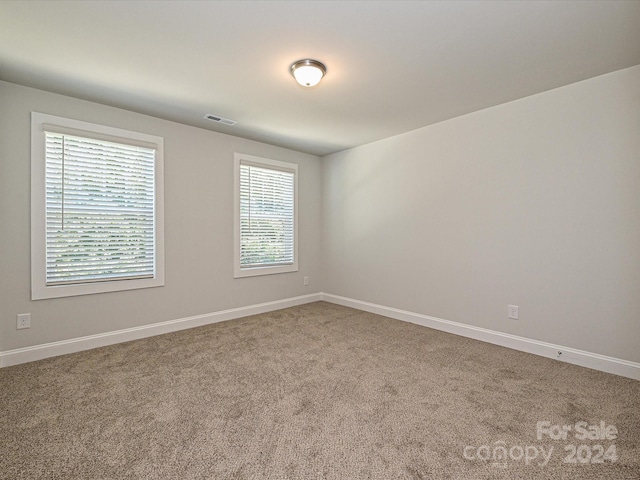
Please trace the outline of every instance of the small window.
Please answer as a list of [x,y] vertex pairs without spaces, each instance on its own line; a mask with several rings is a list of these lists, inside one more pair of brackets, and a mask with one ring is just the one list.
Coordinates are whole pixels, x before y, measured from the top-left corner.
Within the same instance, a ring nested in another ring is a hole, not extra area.
[[298,271],[297,247],[297,165],[240,154],[235,154],[235,248],[234,277],[241,277]]
[[160,286],[164,284],[163,257],[163,138],[32,112],[32,299],[49,298]]

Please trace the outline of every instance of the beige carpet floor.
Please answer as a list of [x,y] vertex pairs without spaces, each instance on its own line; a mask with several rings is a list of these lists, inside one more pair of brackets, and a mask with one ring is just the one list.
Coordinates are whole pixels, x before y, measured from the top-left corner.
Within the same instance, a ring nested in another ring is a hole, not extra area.
[[[0,479],[381,479],[640,479],[640,382],[566,364],[323,302],[319,302],[232,321],[7,368],[0,369]],[[617,429],[617,436],[601,439],[581,439],[581,425],[597,434],[602,422]],[[537,422],[547,422],[544,432],[559,433],[564,425],[571,427],[566,439],[537,438]]]

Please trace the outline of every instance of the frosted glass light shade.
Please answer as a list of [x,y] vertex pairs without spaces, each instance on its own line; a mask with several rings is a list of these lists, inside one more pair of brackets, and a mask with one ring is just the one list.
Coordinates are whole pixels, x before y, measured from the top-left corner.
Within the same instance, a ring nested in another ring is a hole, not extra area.
[[325,74],[326,72],[326,68],[322,63],[315,60],[307,59],[303,60],[300,60],[291,65],[290,69],[291,73],[299,84],[306,87],[311,87],[317,85]]

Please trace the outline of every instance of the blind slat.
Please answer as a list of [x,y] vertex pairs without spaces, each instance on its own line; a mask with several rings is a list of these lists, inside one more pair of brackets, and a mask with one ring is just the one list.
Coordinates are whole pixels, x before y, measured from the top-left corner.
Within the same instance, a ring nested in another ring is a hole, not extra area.
[[153,277],[155,269],[155,149],[140,145],[122,144],[98,138],[86,138],[48,130],[45,134],[46,169],[45,174],[46,195],[46,285],[68,284],[123,279]]
[[240,265],[245,268],[270,266],[289,265],[294,264],[294,172],[260,167],[253,164],[240,164]]

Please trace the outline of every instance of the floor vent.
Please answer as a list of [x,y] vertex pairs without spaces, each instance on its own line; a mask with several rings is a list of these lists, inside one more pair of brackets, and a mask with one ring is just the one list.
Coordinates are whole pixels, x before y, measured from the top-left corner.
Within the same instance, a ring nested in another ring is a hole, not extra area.
[[220,123],[231,126],[236,124],[237,122],[236,121],[225,118],[210,114],[206,114],[204,117],[205,119]]

